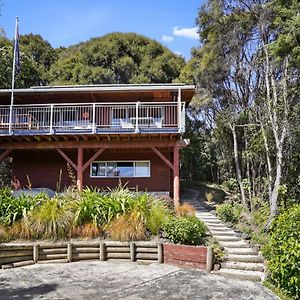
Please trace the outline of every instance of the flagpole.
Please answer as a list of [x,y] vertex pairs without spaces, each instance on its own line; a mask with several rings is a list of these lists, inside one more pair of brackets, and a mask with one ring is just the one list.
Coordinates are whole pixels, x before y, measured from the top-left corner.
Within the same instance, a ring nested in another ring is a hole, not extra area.
[[17,42],[18,26],[18,17],[16,17],[15,29],[14,48],[13,64],[12,75],[11,94],[10,112],[9,119],[9,133],[11,136],[12,132],[12,119],[13,113],[14,95],[15,77],[15,73],[16,55]]

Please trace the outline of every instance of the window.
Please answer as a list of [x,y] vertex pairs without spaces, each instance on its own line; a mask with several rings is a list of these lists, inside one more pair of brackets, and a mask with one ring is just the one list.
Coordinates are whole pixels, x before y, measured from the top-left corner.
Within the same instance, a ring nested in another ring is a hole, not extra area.
[[90,176],[93,177],[150,177],[150,161],[102,161],[100,162],[93,162],[91,165]]

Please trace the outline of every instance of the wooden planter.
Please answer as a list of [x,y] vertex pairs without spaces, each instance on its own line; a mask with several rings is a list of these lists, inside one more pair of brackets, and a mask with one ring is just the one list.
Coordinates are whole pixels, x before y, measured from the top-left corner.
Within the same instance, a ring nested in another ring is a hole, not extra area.
[[163,259],[164,263],[167,263],[182,267],[187,267],[196,268],[204,270],[211,271],[213,266],[213,252],[211,247],[201,246],[192,246],[176,244],[166,243],[163,246]]

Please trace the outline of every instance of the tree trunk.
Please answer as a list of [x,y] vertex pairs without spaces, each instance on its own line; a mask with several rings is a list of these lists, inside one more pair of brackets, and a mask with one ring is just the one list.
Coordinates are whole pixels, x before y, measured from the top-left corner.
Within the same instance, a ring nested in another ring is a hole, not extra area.
[[238,148],[236,132],[235,128],[235,124],[229,124],[230,130],[231,128],[233,138],[234,146],[234,158],[235,162],[237,179],[241,194],[241,197],[242,203],[246,210],[248,210],[248,207],[246,199],[245,192],[242,181],[241,171],[238,154]]

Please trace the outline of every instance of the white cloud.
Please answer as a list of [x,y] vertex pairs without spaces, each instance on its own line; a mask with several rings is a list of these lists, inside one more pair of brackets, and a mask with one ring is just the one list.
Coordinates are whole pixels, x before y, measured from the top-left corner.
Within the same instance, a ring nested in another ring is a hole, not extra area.
[[172,42],[174,38],[174,37],[166,35],[163,35],[162,38],[163,41],[166,42]]
[[173,27],[173,35],[178,36],[194,39],[198,39],[199,38],[197,32],[197,27],[187,28],[179,28],[178,26],[174,26],[176,27]]
[[178,51],[174,51],[175,54],[179,56],[183,56],[182,52]]

